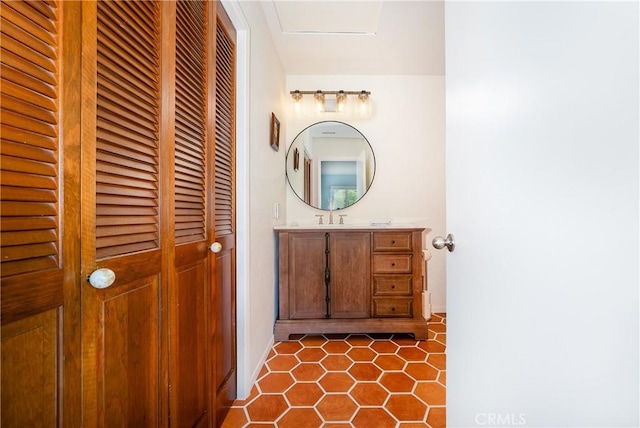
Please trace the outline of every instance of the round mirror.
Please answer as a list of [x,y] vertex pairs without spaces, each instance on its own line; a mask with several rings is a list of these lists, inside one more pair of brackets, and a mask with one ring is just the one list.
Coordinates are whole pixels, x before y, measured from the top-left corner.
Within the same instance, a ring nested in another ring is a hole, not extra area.
[[355,128],[345,123],[334,121],[325,121],[311,125],[298,134],[290,146],[286,158],[286,173],[289,184],[296,195],[311,207],[323,210],[338,210],[351,206],[361,199],[371,186],[374,178],[376,165],[373,151],[367,139]]

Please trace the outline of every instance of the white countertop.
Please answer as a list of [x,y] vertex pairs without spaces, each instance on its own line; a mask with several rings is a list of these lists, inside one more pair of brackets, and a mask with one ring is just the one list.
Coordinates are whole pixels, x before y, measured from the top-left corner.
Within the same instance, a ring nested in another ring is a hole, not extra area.
[[274,230],[380,230],[391,229],[389,230],[398,229],[424,229],[428,231],[431,230],[414,224],[413,224],[400,223],[396,224],[392,224],[383,226],[374,226],[370,224],[321,224],[323,225],[315,224],[291,224],[274,226]]

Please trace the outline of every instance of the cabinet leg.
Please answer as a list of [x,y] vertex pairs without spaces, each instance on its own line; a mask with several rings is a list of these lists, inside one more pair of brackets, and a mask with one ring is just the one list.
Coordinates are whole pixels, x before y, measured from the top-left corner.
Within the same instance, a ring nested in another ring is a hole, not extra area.
[[425,325],[424,327],[420,327],[416,329],[413,331],[414,337],[417,340],[427,340],[428,338],[428,327]]
[[274,342],[279,342],[288,341],[290,335],[285,333],[275,333],[274,336]]

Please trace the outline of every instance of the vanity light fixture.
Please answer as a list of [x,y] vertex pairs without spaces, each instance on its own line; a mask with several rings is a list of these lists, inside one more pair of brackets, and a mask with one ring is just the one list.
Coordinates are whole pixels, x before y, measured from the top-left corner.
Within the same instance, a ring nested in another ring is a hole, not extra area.
[[322,112],[325,110],[325,96],[323,92],[319,90],[315,92],[314,97],[315,102],[317,111]]
[[347,96],[345,92],[341,90],[336,95],[336,97],[337,111],[340,112],[344,111],[345,107],[346,101]]
[[[297,110],[301,110],[302,101],[304,95],[313,95],[316,108],[318,112],[332,111],[341,112],[345,111],[348,95],[357,96],[359,110],[366,111],[368,108],[369,99],[371,92],[366,90],[358,91],[347,91],[343,90],[335,91],[324,91],[320,90],[312,91],[307,91],[295,90],[290,92],[296,108]],[[327,94],[329,96],[335,96],[335,111],[332,107],[326,108],[327,103],[326,98]]]
[[370,94],[365,91],[361,91],[358,95],[359,105],[359,112],[362,114],[367,114],[368,112],[369,104],[368,106],[369,95]]

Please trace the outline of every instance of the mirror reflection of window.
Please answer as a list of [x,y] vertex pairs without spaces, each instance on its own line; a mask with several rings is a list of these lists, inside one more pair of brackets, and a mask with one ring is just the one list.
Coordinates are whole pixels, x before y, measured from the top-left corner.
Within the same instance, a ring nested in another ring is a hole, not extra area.
[[358,186],[357,161],[321,161],[320,187],[321,201],[321,209],[330,210],[342,209],[354,203],[359,197],[357,189],[363,186]]
[[355,203],[358,199],[357,192],[355,187],[344,187],[332,186],[330,192],[330,198],[332,209],[341,209],[349,206]]

